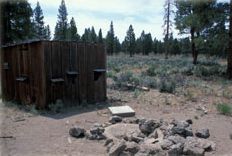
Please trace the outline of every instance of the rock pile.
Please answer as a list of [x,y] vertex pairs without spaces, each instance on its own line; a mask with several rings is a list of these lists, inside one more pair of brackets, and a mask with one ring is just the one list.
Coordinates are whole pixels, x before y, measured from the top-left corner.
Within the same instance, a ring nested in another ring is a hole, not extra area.
[[105,145],[107,147],[107,151],[110,156],[147,156],[151,155],[168,156],[190,155],[193,156],[203,156],[207,152],[213,151],[216,147],[215,143],[206,139],[210,136],[208,129],[196,130],[195,137],[192,128],[192,120],[180,121],[174,120],[170,123],[162,121],[154,120],[140,119],[139,121],[134,119],[130,122],[127,118],[126,123],[120,123],[107,127],[105,131],[105,134],[107,138]]
[[123,119],[119,117],[115,116],[110,118],[108,126],[104,128],[101,124],[95,124],[93,128],[90,129],[90,131],[81,130],[77,129],[77,132],[70,129],[70,135],[75,137],[80,135],[84,133],[87,139],[96,140],[100,140],[105,139],[105,145],[107,149],[109,156],[148,156],[152,155],[167,156],[177,156],[181,155],[202,156],[207,152],[215,150],[216,146],[214,142],[207,140],[210,134],[208,129],[203,129],[197,130],[193,134],[192,125],[193,124],[192,120],[180,121],[174,120],[171,122],[167,122],[149,119],[129,119],[127,118]]

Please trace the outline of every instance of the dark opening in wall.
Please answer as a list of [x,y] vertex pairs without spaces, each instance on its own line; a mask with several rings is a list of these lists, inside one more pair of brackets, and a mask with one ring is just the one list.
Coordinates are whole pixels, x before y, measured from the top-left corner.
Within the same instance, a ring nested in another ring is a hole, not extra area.
[[94,72],[94,81],[98,81],[99,79],[106,71],[105,69],[95,69]]

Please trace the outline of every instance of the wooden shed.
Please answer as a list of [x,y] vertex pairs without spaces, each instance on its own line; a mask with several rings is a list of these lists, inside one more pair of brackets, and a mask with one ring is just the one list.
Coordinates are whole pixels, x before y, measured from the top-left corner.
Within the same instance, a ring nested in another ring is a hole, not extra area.
[[58,99],[62,100],[67,105],[71,104],[73,105],[77,105],[83,102],[94,103],[104,101],[106,98],[106,57],[105,48],[103,44],[73,42],[65,41],[33,41],[31,42],[5,46],[1,48],[1,62],[2,66],[1,70],[2,90],[2,95],[5,100],[14,100],[26,104],[34,104],[40,108],[44,108],[51,103],[55,103]]

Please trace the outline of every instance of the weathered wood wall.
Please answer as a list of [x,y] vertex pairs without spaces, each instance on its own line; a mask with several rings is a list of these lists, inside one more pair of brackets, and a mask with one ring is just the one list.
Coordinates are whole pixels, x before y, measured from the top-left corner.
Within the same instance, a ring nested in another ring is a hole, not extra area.
[[15,45],[2,48],[1,58],[2,66],[2,93],[5,100],[15,100],[27,104],[35,103],[39,107],[43,108],[59,99],[63,101],[67,105],[76,105],[85,102],[93,103],[103,101],[106,99],[106,57],[104,45],[99,44],[74,42],[56,41],[39,41],[35,42]]

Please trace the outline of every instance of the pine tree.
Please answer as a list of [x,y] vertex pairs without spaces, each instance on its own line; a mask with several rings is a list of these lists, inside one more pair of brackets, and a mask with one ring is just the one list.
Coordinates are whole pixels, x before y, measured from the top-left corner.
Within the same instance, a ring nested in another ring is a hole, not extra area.
[[98,43],[103,43],[102,32],[102,30],[100,28],[98,35]]
[[68,21],[67,17],[68,15],[66,7],[65,2],[66,1],[62,0],[58,10],[59,14],[58,12],[58,20],[56,24],[55,29],[54,39],[57,40],[67,40],[68,38]]
[[166,0],[165,3],[164,8],[165,12],[164,17],[164,26],[163,24],[164,30],[164,34],[165,38],[164,36],[165,46],[166,44],[165,49],[165,56],[166,60],[168,58],[169,48],[169,40],[172,24],[173,23],[171,19],[171,15],[174,13],[173,8],[173,0]]
[[91,42],[92,42],[96,43],[97,41],[97,35],[96,35],[94,27],[92,25],[91,32]]
[[43,20],[44,18],[42,10],[38,1],[37,4],[34,10],[34,19],[33,21],[35,34],[35,38],[41,39],[45,39],[46,37],[46,31],[44,26],[44,22]]
[[176,0],[176,6],[177,10],[175,20],[176,28],[183,34],[189,34],[190,32],[191,38],[191,48],[193,59],[193,64],[197,64],[198,51],[196,48],[197,44],[196,40],[201,38],[201,37],[207,29],[211,28],[214,23],[214,21],[212,20],[215,9],[216,0],[199,1],[193,0]]
[[145,34],[144,43],[143,48],[144,46],[144,54],[147,55],[152,51],[152,43],[153,43],[151,34],[149,33],[147,34]]
[[46,26],[45,27],[45,39],[50,40],[51,38],[51,33],[49,25],[48,25]]
[[77,32],[77,29],[75,21],[73,17],[72,17],[69,25],[68,32],[68,40],[75,41],[79,41],[80,38]]
[[130,25],[128,30],[127,33],[126,37],[125,38],[125,42],[127,47],[127,51],[130,53],[130,57],[132,57],[134,53],[136,44],[135,39],[135,35],[134,30],[132,26],[133,25]]
[[121,50],[121,45],[119,40],[116,36],[114,40],[114,45],[115,53],[119,53]]
[[145,55],[145,31],[143,30],[140,37],[141,45],[141,50],[143,55]]
[[1,20],[2,24],[1,37],[2,41],[1,42],[2,44],[13,43],[31,39],[33,38],[32,23],[31,19],[33,15],[33,12],[31,7],[27,0],[19,0],[21,1],[16,0],[12,0],[10,1],[5,1],[1,2],[1,16],[2,16]]
[[113,54],[115,50],[114,47],[114,38],[115,40],[114,31],[113,23],[111,20],[110,29],[107,34],[106,39],[106,43],[107,53],[111,55]]

